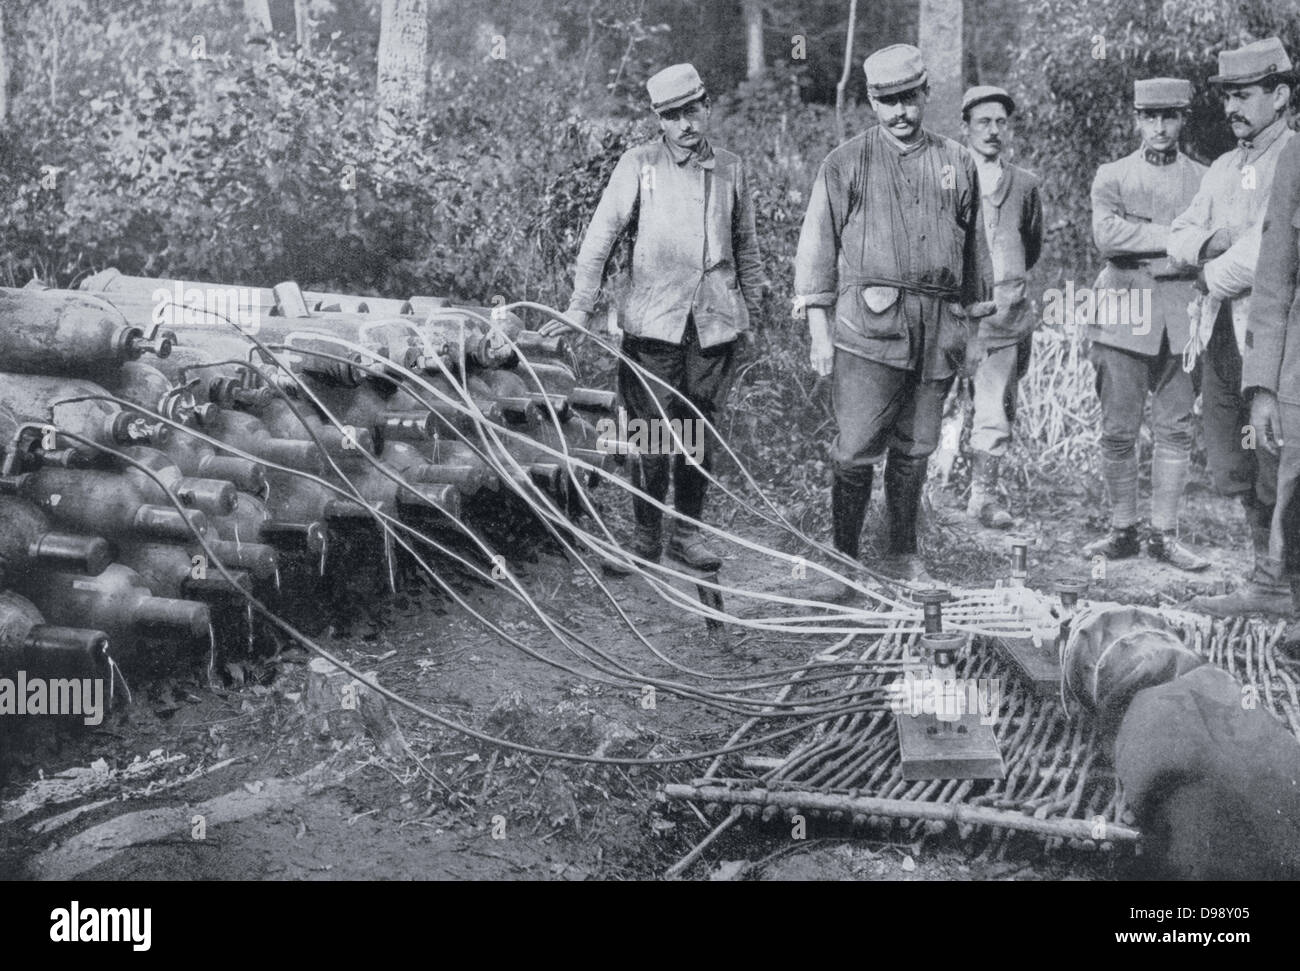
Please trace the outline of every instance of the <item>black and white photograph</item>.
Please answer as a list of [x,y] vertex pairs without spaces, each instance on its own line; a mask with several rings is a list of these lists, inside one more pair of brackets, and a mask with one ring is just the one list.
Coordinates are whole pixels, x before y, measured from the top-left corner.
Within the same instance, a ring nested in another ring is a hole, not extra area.
[[64,901],[22,936],[147,952],[165,920],[104,891],[157,883],[632,883],[709,883],[1072,884],[1109,902],[1088,931],[1097,943],[1262,943],[1241,884],[1300,880],[1300,4],[1267,0],[4,0],[0,31],[0,876]]

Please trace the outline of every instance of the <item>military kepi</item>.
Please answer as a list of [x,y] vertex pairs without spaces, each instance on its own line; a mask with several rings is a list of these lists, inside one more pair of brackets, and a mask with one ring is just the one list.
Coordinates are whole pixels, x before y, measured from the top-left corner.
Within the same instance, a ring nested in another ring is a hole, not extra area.
[[1267,39],[1248,44],[1234,50],[1221,51],[1218,56],[1219,74],[1210,78],[1210,82],[1216,84],[1251,84],[1274,74],[1291,74],[1292,63],[1280,40],[1274,36]]
[[896,44],[878,50],[866,58],[863,65],[869,96],[876,97],[893,95],[919,87],[927,82],[927,75],[921,52],[917,47],[905,44]]
[[992,101],[1001,103],[1009,115],[1015,112],[1016,106],[1014,101],[1005,89],[991,85],[978,85],[968,89],[963,96],[961,106],[963,115],[972,108],[981,103]]
[[1192,86],[1189,80],[1170,78],[1153,78],[1134,80],[1134,108],[1141,110],[1166,109],[1179,109],[1188,107],[1192,99]]
[[666,67],[651,77],[646,83],[653,110],[658,113],[672,110],[704,97],[706,93],[703,83],[695,67],[687,62]]

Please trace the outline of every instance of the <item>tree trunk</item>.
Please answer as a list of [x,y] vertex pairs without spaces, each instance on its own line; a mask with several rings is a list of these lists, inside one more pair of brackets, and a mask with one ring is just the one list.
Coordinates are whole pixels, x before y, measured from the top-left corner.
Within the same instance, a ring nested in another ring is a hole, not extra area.
[[925,128],[955,138],[959,136],[961,96],[963,92],[963,0],[920,0],[918,44],[923,54],[929,76],[930,96],[925,118]]
[[743,0],[743,11],[746,37],[747,65],[747,79],[754,80],[761,77],[765,72],[765,67],[762,0]]
[[0,127],[6,123],[8,118],[8,89],[9,73],[8,50],[5,34],[4,11],[0,6]]
[[381,135],[398,121],[415,117],[425,104],[429,1],[425,0],[383,0],[378,53],[378,87],[379,120]]
[[294,4],[296,35],[296,40],[299,47],[304,53],[310,53],[311,37],[308,6],[308,0],[294,0]]
[[857,0],[850,0],[842,74],[836,86],[835,116],[838,141],[843,142],[846,137],[846,128],[843,113],[846,92],[853,66],[854,37],[856,29]]
[[273,32],[269,3],[269,0],[244,0],[243,5],[250,38],[262,39],[269,38]]

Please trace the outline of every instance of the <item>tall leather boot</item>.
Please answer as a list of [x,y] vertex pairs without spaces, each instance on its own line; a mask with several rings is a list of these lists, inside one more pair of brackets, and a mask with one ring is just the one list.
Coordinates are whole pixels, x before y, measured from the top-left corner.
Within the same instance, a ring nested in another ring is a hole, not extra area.
[[1190,456],[1186,453],[1157,444],[1152,463],[1151,532],[1147,541],[1147,551],[1152,557],[1180,569],[1196,572],[1208,569],[1210,561],[1198,555],[1178,540],[1178,513],[1190,468]]
[[987,528],[1008,529],[1015,523],[1009,511],[1000,504],[997,497],[1000,458],[988,453],[975,450],[972,454],[972,478],[971,493],[967,508],[967,515]]
[[[868,466],[861,468],[837,468],[833,475],[831,487],[833,544],[836,550],[853,559],[857,560],[860,549],[860,537],[873,486],[874,467]],[[827,577],[817,583],[809,593],[809,599],[838,603],[842,603],[855,598],[858,592],[852,587],[832,577]],[[844,573],[843,567],[837,567],[838,572]]]
[[[628,545],[630,553],[652,562],[658,562],[662,554],[662,510],[639,496],[633,496],[635,531]],[[662,502],[667,494],[670,478],[670,456],[643,453],[634,457],[631,472],[631,480],[634,487]],[[608,559],[601,562],[602,572],[611,577],[620,578],[630,576],[635,571],[622,564]]]
[[889,557],[884,565],[887,572],[904,580],[922,583],[933,582],[926,571],[925,564],[918,554],[918,521],[928,462],[926,457],[915,458],[891,452],[887,460],[885,475],[885,495],[889,532]]
[[[683,519],[675,519],[671,525],[667,547],[668,556],[694,570],[709,573],[716,572],[722,565],[722,558],[705,543],[700,527]],[[701,520],[709,480],[701,469],[687,461],[684,455],[674,455],[674,508],[685,517]]]
[[1282,617],[1290,615],[1292,607],[1291,590],[1284,576],[1281,562],[1270,555],[1269,546],[1273,506],[1259,502],[1252,492],[1241,497],[1250,528],[1254,553],[1254,568],[1244,583],[1231,593],[1215,597],[1195,597],[1190,603],[1190,608],[1219,618],[1259,613]]

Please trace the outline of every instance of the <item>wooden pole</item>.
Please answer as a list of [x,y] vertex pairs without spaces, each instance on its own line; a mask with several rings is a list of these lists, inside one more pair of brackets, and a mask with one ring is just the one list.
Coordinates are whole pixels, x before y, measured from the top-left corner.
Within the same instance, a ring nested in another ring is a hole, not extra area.
[[735,805],[759,805],[830,812],[839,811],[852,815],[877,816],[949,822],[959,825],[983,825],[1069,839],[1134,842],[1140,839],[1140,831],[1111,822],[1104,822],[1104,833],[1098,836],[1094,821],[1072,819],[1039,819],[1016,812],[962,804],[864,797],[853,797],[793,790],[733,789],[724,786],[669,784],[664,787],[664,794],[671,799],[687,799]]

